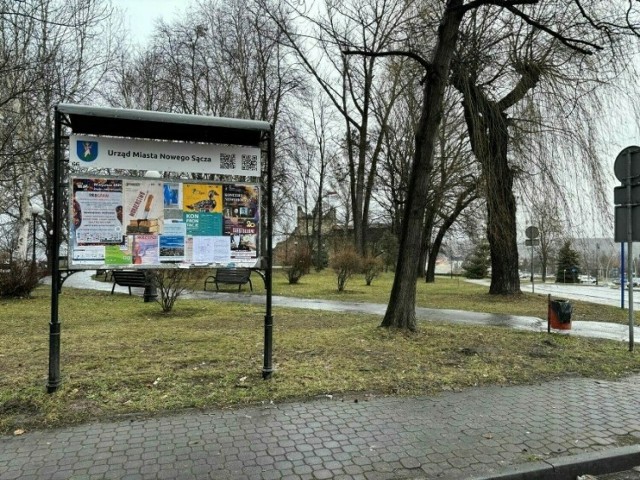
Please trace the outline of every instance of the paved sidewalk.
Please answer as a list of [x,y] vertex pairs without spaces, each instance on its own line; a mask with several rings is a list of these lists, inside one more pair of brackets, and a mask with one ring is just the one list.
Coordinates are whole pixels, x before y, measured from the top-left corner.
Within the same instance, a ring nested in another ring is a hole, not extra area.
[[[525,469],[547,468],[560,457],[589,454],[620,446],[640,444],[640,375],[617,382],[582,379],[570,379],[529,386],[486,387],[419,398],[324,398],[302,403],[266,404],[260,407],[185,413],[166,417],[91,424],[57,430],[29,432],[20,436],[0,438],[0,479],[100,479],[104,478],[133,479],[177,478],[182,479],[398,479],[466,479]],[[559,478],[539,475],[504,478]]]

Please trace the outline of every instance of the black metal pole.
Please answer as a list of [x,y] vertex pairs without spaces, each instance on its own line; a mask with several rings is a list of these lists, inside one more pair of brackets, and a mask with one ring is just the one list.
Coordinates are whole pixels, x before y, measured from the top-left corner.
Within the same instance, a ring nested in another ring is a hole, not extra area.
[[47,393],[53,393],[60,387],[60,324],[58,316],[59,300],[59,295],[61,284],[59,260],[59,251],[61,235],[61,205],[62,201],[61,182],[61,157],[60,153],[61,131],[61,115],[56,106],[54,115],[55,117],[53,171],[53,238],[51,255],[52,269],[51,294],[51,312],[49,342],[49,372],[47,386]]
[[264,319],[264,361],[262,373],[263,380],[270,378],[273,372],[272,356],[273,342],[272,290],[272,257],[273,249],[272,243],[273,221],[273,164],[275,156],[274,133],[273,125],[269,131],[267,158],[267,228],[265,285],[266,289],[266,311]]

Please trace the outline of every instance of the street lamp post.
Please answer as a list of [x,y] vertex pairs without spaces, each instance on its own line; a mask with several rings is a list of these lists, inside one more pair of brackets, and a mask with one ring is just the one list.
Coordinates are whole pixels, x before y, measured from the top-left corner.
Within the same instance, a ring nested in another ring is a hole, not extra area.
[[36,241],[37,219],[38,215],[43,214],[43,209],[38,205],[31,205],[32,221],[33,221],[32,226],[32,266],[36,266]]

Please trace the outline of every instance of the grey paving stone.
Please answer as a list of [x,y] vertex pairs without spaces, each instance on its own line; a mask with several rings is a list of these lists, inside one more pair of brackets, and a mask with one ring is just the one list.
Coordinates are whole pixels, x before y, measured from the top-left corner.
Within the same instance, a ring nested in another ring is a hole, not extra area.
[[[640,437],[636,398],[640,398],[640,375],[616,383],[586,379],[566,379],[540,385],[478,388],[457,393],[449,392],[427,398],[381,398],[355,404],[325,400],[300,404],[284,404],[274,408],[255,407],[233,411],[190,412],[165,418],[86,425],[55,431],[34,432],[18,438],[0,437],[0,480],[25,477],[44,478],[85,475],[103,478],[115,478],[124,474],[143,479],[157,478],[170,472],[188,478],[223,478],[236,479],[269,477],[275,473],[294,478],[383,478],[387,475],[412,476],[418,470],[428,476],[447,475],[451,478],[464,478],[478,472],[495,471],[510,465],[528,462],[532,455],[541,459],[611,448],[623,434]],[[583,407],[570,409],[564,407],[565,402]]]

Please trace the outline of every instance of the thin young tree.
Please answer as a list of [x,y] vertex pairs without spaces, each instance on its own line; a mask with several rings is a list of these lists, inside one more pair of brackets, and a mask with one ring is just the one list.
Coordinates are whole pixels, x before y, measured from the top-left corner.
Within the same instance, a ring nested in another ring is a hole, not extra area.
[[[375,51],[390,48],[394,43],[398,32],[403,30],[402,24],[406,21],[406,3],[402,1],[380,2],[373,0],[325,2],[318,8],[302,8],[298,2],[281,2],[277,5],[266,0],[262,0],[262,8],[278,25],[286,38],[287,44],[296,54],[300,62],[323,90],[344,122],[344,149],[347,168],[345,178],[348,182],[350,210],[353,226],[355,247],[361,255],[365,253],[367,242],[366,237],[377,170],[382,146],[379,132],[383,131],[392,108],[406,84],[405,79],[397,74],[389,76],[384,61],[373,58],[350,58],[341,55],[341,46],[355,44],[363,44]],[[378,115],[374,116],[375,109],[381,109]]]

